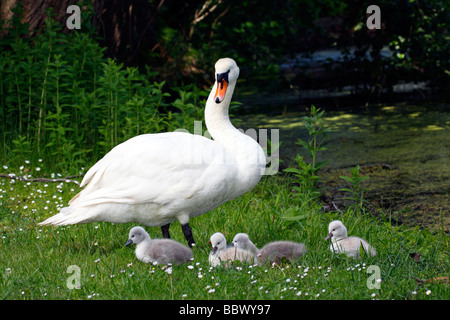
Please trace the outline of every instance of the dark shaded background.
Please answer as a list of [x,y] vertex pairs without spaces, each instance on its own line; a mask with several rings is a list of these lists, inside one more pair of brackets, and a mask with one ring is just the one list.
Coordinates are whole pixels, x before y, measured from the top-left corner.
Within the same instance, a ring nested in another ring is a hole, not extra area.
[[[408,94],[416,98],[448,99],[449,81],[449,2],[434,0],[408,1],[380,1],[376,3],[381,9],[382,30],[368,30],[366,26],[366,9],[371,4],[366,1],[306,1],[204,0],[200,1],[148,0],[121,1],[117,0],[69,1],[43,0],[32,1],[2,0],[0,8],[0,18],[8,23],[14,15],[11,11],[20,1],[23,11],[22,22],[28,24],[29,36],[33,36],[40,32],[50,8],[63,27],[67,18],[66,7],[77,3],[82,9],[82,31],[97,35],[98,43],[107,48],[105,54],[129,66],[150,66],[159,73],[161,79],[178,82],[187,77],[208,87],[212,80],[204,68],[213,64],[219,57],[230,56],[235,58],[243,70],[254,79],[269,77],[280,80],[276,84],[272,83],[268,89],[276,90],[332,88],[338,90],[347,85],[353,87],[352,94],[366,105],[393,97],[393,85],[404,82],[423,83],[427,86]],[[339,60],[327,59],[318,64],[305,62],[305,58],[320,49],[331,49],[341,52]],[[389,50],[389,56],[380,54],[383,48]],[[64,28],[64,32],[75,32]]]

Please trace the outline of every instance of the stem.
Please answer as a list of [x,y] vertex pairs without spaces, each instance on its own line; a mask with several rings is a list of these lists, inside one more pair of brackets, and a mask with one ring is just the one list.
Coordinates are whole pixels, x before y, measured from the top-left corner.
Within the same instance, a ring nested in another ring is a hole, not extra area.
[[[3,142],[3,146],[6,146],[6,132],[5,111],[3,107],[2,107],[0,116],[2,120],[2,123],[1,123],[3,130],[1,130],[2,132]],[[1,97],[0,104],[1,106],[4,106],[4,96],[5,98],[3,84],[4,83],[3,78],[3,65],[2,67],[2,72],[0,72],[0,99]],[[3,148],[4,154],[5,156],[6,154],[6,148],[7,147]]]
[[115,94],[115,98],[114,105],[115,109],[114,116],[114,139],[113,146],[117,145],[118,135],[117,136],[118,126],[118,95],[116,90]]
[[62,108],[60,102],[60,89],[59,82],[61,75],[59,71],[62,64],[60,61],[61,56],[56,54],[54,55],[55,63],[55,79],[56,99],[55,103],[56,113],[56,130],[57,144],[57,148],[59,148],[59,150],[63,150],[63,146],[62,145],[64,136],[64,130],[59,130],[64,127],[63,126],[62,121]]
[[110,130],[110,148],[112,148],[113,144],[113,137],[114,131],[113,133],[114,127],[113,123],[114,113],[114,106],[112,102],[113,102],[113,93],[111,89],[110,94],[110,101],[111,105],[110,110],[110,122],[109,126]]
[[140,106],[138,102],[136,107],[137,111],[137,135],[139,135],[140,127],[140,122],[139,124],[140,118]]
[[[59,128],[60,124],[60,116],[61,112],[59,102],[59,61],[58,57],[55,57],[56,73],[56,106],[57,124],[57,128]],[[57,130],[57,135],[58,147],[61,147],[61,142],[59,130]]]
[[18,81],[17,72],[15,72],[15,79],[17,95],[18,100],[19,114],[19,135],[21,135],[22,131],[22,111],[21,100],[19,88],[20,88]]
[[44,118],[44,108],[45,106],[44,101],[47,101],[43,99],[46,97],[46,86],[48,71],[49,66],[51,58],[52,46],[50,41],[50,50],[49,52],[44,75],[44,80],[42,85],[41,98],[39,109],[39,119],[38,123],[37,140],[37,151],[39,155],[40,153],[40,148],[41,130],[43,126]]
[[30,130],[31,124],[30,126],[31,120],[31,108],[32,100],[31,102],[32,93],[32,89],[31,72],[30,72],[31,66],[31,61],[29,58],[29,63],[28,65],[30,68],[28,71],[28,114],[27,125],[28,123],[27,130],[27,141],[29,141],[30,137]]
[[317,151],[316,148],[316,141],[317,135],[314,135],[313,140],[313,147],[312,156],[313,154],[312,160],[312,164],[313,172],[315,173],[316,169],[315,171],[315,167],[316,151]]

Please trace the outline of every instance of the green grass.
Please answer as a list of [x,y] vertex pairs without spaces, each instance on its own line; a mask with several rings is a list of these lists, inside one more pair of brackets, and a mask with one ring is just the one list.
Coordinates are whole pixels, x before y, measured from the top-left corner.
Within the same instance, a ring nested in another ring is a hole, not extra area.
[[[349,209],[341,213],[318,210],[299,222],[280,219],[287,209],[297,206],[291,194],[292,182],[287,178],[270,176],[264,178],[251,192],[191,221],[197,246],[194,250],[194,262],[180,266],[173,266],[170,274],[167,267],[145,264],[135,259],[134,248],[124,247],[129,229],[136,224],[97,223],[62,227],[37,226],[38,222],[56,213],[58,208],[66,205],[69,199],[80,190],[75,183],[29,183],[0,178],[0,299],[174,299],[179,300],[232,299],[268,299],[272,300],[313,299],[450,299],[448,284],[433,282],[420,284],[414,278],[425,280],[449,275],[449,240],[445,233],[430,234],[427,230],[422,230],[390,225],[367,214],[357,215]],[[309,252],[297,263],[278,266],[255,266],[237,264],[229,269],[217,268],[211,269],[207,261],[210,250],[209,237],[216,231],[223,232],[229,242],[237,232],[247,232],[258,247],[272,240],[289,239],[305,243]],[[350,234],[365,238],[375,246],[379,255],[356,260],[333,254],[328,250],[329,242],[324,241],[328,224],[333,219],[342,219]],[[367,283],[372,275],[366,271],[372,265],[378,266],[381,274],[380,289],[369,289]],[[67,285],[74,273],[67,273],[68,267],[73,265],[80,267],[80,289],[69,289]],[[179,222],[171,225],[171,237],[186,244]],[[154,239],[161,237],[160,228],[146,228]],[[416,262],[409,255],[414,252],[421,252],[420,260]],[[15,172],[5,168],[3,173]]]

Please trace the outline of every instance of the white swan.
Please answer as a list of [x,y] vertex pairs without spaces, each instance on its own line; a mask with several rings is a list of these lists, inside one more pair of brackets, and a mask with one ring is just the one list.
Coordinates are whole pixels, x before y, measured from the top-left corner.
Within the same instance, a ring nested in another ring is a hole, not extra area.
[[236,129],[230,121],[228,114],[229,106],[240,70],[233,59],[225,58],[217,61],[215,65],[216,80],[206,104],[205,113],[205,121],[208,130],[214,141],[199,135],[177,132],[139,135],[116,146],[91,168],[84,177],[80,185],[86,187],[69,202],[70,206],[62,209],[60,213],[40,223],[58,225],[89,223],[95,221],[105,221],[115,223],[135,222],[147,226],[161,226],[164,238],[170,238],[169,231],[170,223],[178,219],[181,224],[183,232],[190,247],[194,244],[191,228],[188,223],[190,218],[203,214],[234,198],[238,197],[252,189],[259,181],[265,169],[266,160],[264,152],[255,140]]
[[339,220],[335,220],[330,223],[328,228],[329,232],[325,240],[331,239],[330,250],[335,253],[343,253],[350,257],[357,258],[355,257],[360,257],[360,251],[361,245],[365,252],[370,256],[376,256],[376,250],[365,240],[361,238],[353,236],[349,237],[346,228],[343,223]]
[[141,261],[145,263],[162,264],[166,265],[170,263],[177,265],[189,262],[193,257],[192,250],[178,242],[170,239],[151,239],[149,234],[141,226],[136,226],[131,229],[129,233],[129,238],[125,245],[136,244],[136,248],[135,253],[137,258]]
[[223,266],[228,267],[230,266],[230,262],[235,261],[248,262],[246,263],[253,264],[255,261],[255,255],[248,251],[236,247],[230,246],[227,247],[226,240],[225,236],[219,232],[215,232],[210,238],[211,244],[213,249],[210,253],[209,258],[209,262],[212,267],[217,267],[223,263]]

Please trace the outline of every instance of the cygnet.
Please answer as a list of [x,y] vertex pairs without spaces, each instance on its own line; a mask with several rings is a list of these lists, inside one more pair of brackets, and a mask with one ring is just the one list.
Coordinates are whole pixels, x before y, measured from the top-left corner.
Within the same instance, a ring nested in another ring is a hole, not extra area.
[[191,249],[176,241],[169,239],[151,239],[149,235],[144,228],[138,226],[132,228],[129,233],[129,240],[126,242],[125,247],[133,243],[136,244],[136,248],[135,253],[137,258],[144,263],[163,264],[167,265],[169,263],[177,265],[186,263],[193,259],[193,253]]
[[233,246],[238,248],[241,249],[246,250],[250,252],[254,255],[256,256],[259,254],[259,250],[256,246],[249,238],[248,234],[244,233],[237,233],[233,239],[232,244]]
[[330,250],[335,253],[343,253],[350,257],[357,258],[355,257],[360,257],[360,248],[362,244],[364,251],[370,256],[375,256],[376,252],[374,248],[365,240],[361,238],[353,236],[349,237],[346,228],[342,222],[338,220],[330,222],[328,229],[329,232],[325,240],[331,239]]
[[297,260],[306,253],[306,248],[304,244],[291,241],[276,241],[268,243],[259,250],[258,249],[249,238],[247,234],[243,233],[239,233],[235,235],[233,241],[233,245],[241,249],[246,250],[256,255],[258,260],[261,265],[267,262],[280,264],[283,258],[291,262],[295,262]]
[[237,248],[233,246],[227,247],[225,236],[222,233],[218,232],[212,235],[210,239],[213,249],[209,256],[209,262],[212,267],[218,266],[223,262],[225,267],[230,267],[230,262],[238,260],[242,262],[246,262],[250,264],[253,264],[255,260],[255,256],[248,251]]

